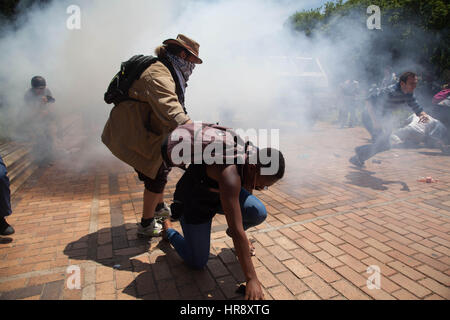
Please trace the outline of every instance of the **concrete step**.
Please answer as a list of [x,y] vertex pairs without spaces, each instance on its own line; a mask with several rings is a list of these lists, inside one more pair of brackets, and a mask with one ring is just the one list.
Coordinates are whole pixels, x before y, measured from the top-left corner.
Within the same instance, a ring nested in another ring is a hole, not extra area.
[[4,161],[7,156],[12,153],[16,150],[21,148],[21,146],[19,143],[15,142],[5,142],[7,143],[0,144],[0,154],[1,154]]
[[12,152],[5,155],[2,152],[2,158],[8,169],[8,172],[11,176],[13,170],[15,166],[19,165],[20,163],[21,158],[25,157],[30,151],[24,146],[21,147],[16,149]]
[[11,183],[15,183],[13,182],[18,179],[24,170],[25,171],[31,165],[33,161],[28,153],[26,153],[26,154],[16,161],[13,166],[9,167],[8,168],[8,176],[10,180]]
[[26,181],[31,175],[35,173],[35,171],[40,167],[34,163],[31,162],[28,166],[26,166],[22,172],[11,182],[11,186],[10,188],[11,194],[14,194]]
[[10,186],[11,194],[14,194],[22,185],[35,171],[39,167],[33,163],[31,155],[31,145],[28,143],[8,142],[0,145],[0,153],[6,166],[8,171],[8,175],[10,182]]
[[[31,153],[32,149],[32,142],[16,141],[9,141],[7,142],[0,142],[0,154],[7,168],[10,185],[11,194],[14,194],[25,182],[39,167],[33,160]],[[81,117],[71,115],[73,116],[68,116],[61,120],[62,134],[64,136],[70,137],[71,133],[76,137],[80,134],[76,132],[76,129],[82,127]]]

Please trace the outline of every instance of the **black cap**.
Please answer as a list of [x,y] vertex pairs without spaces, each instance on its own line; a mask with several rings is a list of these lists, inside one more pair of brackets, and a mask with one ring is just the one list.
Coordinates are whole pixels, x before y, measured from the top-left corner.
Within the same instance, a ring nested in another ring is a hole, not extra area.
[[31,84],[32,88],[46,87],[46,81],[43,77],[39,76],[36,76],[31,79]]

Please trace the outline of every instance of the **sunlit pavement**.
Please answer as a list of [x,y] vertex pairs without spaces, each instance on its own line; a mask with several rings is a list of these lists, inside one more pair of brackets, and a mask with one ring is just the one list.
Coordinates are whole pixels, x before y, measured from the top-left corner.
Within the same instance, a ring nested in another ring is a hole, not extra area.
[[[368,135],[362,128],[340,129],[328,124],[318,124],[311,133],[295,134],[281,130],[281,148],[287,160],[286,177],[267,191],[254,193],[265,203],[269,216],[263,224],[247,232],[257,251],[252,259],[267,299],[450,299],[450,157],[435,149],[395,149],[381,154],[368,161],[362,170],[353,166],[347,161],[353,154],[353,148],[366,143]],[[75,153],[36,173],[12,196],[14,212],[7,220],[17,231],[10,239],[3,237],[0,242],[0,299],[243,299],[235,290],[244,278],[233,250],[232,240],[225,235],[226,219],[219,215],[214,218],[210,259],[206,270],[196,271],[187,268],[171,247],[160,238],[148,239],[138,237],[136,223],[141,219],[143,186],[132,169],[108,154],[102,161],[91,159],[89,168],[80,169],[79,157],[84,157],[90,150]],[[165,200],[169,202],[182,170],[172,170]],[[439,180],[436,184],[417,181],[427,175]]]

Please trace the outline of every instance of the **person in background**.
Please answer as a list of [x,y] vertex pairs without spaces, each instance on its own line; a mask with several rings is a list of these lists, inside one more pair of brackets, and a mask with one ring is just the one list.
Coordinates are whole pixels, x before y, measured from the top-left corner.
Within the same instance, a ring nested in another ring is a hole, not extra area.
[[356,124],[357,120],[356,114],[357,104],[357,99],[359,92],[359,82],[355,80],[347,80],[341,84],[340,88],[341,94],[341,107],[339,113],[339,118],[340,128],[344,128],[347,124],[351,128]]
[[[366,101],[366,105],[361,114],[361,118],[363,125],[367,131],[368,131],[371,136],[371,142],[374,142],[376,139],[376,137],[379,132],[375,130],[373,126],[373,122],[368,110],[367,103]],[[379,89],[376,83],[374,83],[369,87],[368,91],[368,95],[370,96],[377,93]]]
[[50,104],[56,102],[49,88],[47,88],[46,79],[41,76],[36,76],[31,79],[31,87],[26,93],[24,98],[26,103],[33,106],[38,107],[44,108]]
[[379,86],[380,88],[384,88],[394,84],[398,82],[398,79],[396,75],[393,71],[392,67],[388,65],[384,69],[384,76]]
[[3,161],[3,160],[0,154],[0,235],[5,236],[12,235],[15,231],[12,226],[8,224],[5,218],[12,213],[11,207],[10,194],[10,183],[9,179],[7,175],[7,170],[6,166]]
[[392,112],[406,103],[420,119],[420,122],[428,122],[428,115],[424,112],[422,107],[418,104],[414,95],[414,91],[417,85],[418,80],[416,74],[412,72],[405,72],[400,77],[399,82],[386,88],[379,89],[373,92],[368,98],[366,102],[367,110],[371,120],[374,132],[376,132],[374,143],[355,148],[356,154],[348,160],[357,167],[364,167],[364,162],[376,154],[391,149],[390,139],[392,131],[397,127]]
[[445,84],[440,88],[443,89],[433,96],[432,100],[432,104],[429,111],[432,116],[442,122],[444,126],[446,126],[448,130],[445,139],[446,144],[450,144],[450,89],[449,84]]
[[417,146],[423,142],[428,148],[439,148],[443,153],[448,154],[450,149],[450,146],[447,144],[445,139],[448,133],[448,129],[438,120],[428,115],[429,121],[425,123],[420,121],[420,118],[413,113],[406,121],[404,126],[394,131],[390,137],[391,145],[396,146],[403,144],[411,146]]
[[28,129],[31,130],[30,135],[34,138],[34,142],[32,152],[35,161],[42,165],[51,165],[54,157],[53,148],[57,129],[60,134],[60,127],[56,120],[53,108],[50,106],[56,102],[51,92],[47,87],[46,80],[41,76],[36,76],[31,79],[31,87],[26,93],[24,97],[25,103],[27,107],[25,111],[29,120]]
[[[379,84],[373,83],[369,89],[369,95],[377,94],[379,88],[385,88],[395,84],[398,82],[397,76],[393,71],[392,67],[388,64],[384,69],[384,74],[383,78]],[[376,137],[379,132],[373,128],[373,122],[369,114],[367,106],[363,111],[361,115],[361,119],[364,126],[371,136],[371,142],[375,142]]]
[[450,88],[449,84],[445,84],[442,86],[442,90],[435,94],[432,99],[432,104],[437,105],[443,105],[450,106],[448,102],[445,103],[447,104],[440,104],[445,100],[449,100],[450,98]]

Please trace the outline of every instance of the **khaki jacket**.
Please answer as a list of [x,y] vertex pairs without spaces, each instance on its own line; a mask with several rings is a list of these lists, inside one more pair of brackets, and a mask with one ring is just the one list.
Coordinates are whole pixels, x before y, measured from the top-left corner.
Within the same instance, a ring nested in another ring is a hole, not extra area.
[[186,123],[190,119],[185,113],[176,93],[176,86],[173,78],[168,68],[158,60],[145,70],[139,79],[135,81],[129,91],[129,96],[140,101],[129,100],[121,102],[111,110],[110,116],[104,128],[102,135],[102,141],[115,156],[150,178],[154,179],[162,163],[161,146],[166,136],[179,125]]

